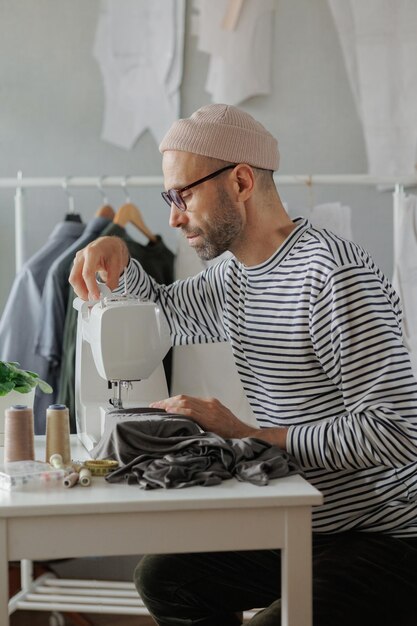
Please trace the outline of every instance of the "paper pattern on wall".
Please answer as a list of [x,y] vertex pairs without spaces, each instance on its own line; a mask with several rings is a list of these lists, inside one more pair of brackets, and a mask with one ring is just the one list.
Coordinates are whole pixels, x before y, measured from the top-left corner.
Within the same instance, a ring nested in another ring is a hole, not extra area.
[[101,138],[121,148],[131,149],[140,136],[149,128],[158,145],[171,124],[180,116],[180,86],[182,77],[185,16],[185,0],[102,0],[93,51],[102,73],[105,99]]
[[351,217],[351,208],[338,202],[331,202],[314,206],[311,211],[309,218],[315,228],[319,228],[326,229],[333,232],[339,236],[349,240],[353,240]]
[[352,91],[363,128],[368,160],[369,173],[378,176],[407,175],[415,172],[417,139],[417,3],[406,0],[365,0],[328,0],[337,29]]
[[198,48],[210,55],[209,68],[205,88],[211,95],[212,101],[236,105],[252,96],[271,93],[272,46],[274,25],[274,17],[273,12],[275,4],[273,0],[244,0],[234,30],[227,30],[222,27],[223,18],[228,9],[229,0],[199,0],[194,2],[194,8],[199,16],[194,21],[193,30],[198,39]]

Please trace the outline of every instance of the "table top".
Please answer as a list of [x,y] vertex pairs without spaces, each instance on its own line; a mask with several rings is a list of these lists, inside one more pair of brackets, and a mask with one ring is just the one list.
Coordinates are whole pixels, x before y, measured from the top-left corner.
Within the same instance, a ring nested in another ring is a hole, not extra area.
[[[124,483],[110,484],[101,477],[93,477],[92,483],[88,488],[78,485],[69,489],[59,485],[54,487],[22,491],[14,491],[0,490],[0,518],[25,517],[34,515],[45,516],[54,514],[79,515],[94,513],[113,513],[148,511],[212,509],[224,509],[287,506],[311,506],[320,504],[323,500],[320,492],[298,475],[271,480],[267,486],[258,486],[232,479],[224,481],[216,486],[205,487],[195,486],[179,489],[166,489],[144,490],[135,485],[128,485]],[[88,454],[76,436],[71,436],[71,451],[74,459],[88,458]],[[44,437],[36,437],[36,457],[44,461]]]

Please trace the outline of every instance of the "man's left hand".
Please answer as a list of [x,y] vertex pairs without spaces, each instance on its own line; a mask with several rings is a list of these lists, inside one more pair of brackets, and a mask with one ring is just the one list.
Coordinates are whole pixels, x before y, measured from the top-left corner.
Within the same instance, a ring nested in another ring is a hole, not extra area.
[[224,438],[233,438],[256,437],[259,431],[241,421],[228,409],[218,400],[214,398],[198,398],[186,395],[178,395],[151,404],[150,407],[161,409],[171,413],[181,414],[196,422],[203,430],[216,433]]

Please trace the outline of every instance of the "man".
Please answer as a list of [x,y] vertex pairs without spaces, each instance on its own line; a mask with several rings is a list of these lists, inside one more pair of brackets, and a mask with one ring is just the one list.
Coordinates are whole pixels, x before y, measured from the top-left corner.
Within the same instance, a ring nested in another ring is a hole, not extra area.
[[[170,225],[180,229],[201,258],[211,259],[229,249],[234,256],[187,280],[164,286],[157,285],[129,256],[122,240],[102,237],[77,254],[70,280],[80,297],[98,297],[95,273],[99,271],[113,290],[126,266],[129,289],[143,298],[158,301],[166,314],[174,344],[230,341],[240,377],[260,427],[247,426],[216,400],[179,396],[158,401],[156,407],[187,416],[225,438],[256,437],[286,449],[296,458],[309,481],[324,493],[324,504],[313,512],[313,570],[314,626],[414,626],[417,622],[417,504],[417,385],[402,341],[400,304],[392,287],[363,249],[324,230],[316,230],[305,219],[289,219],[271,177],[279,162],[277,141],[247,113],[228,105],[209,105],[173,125],[161,143],[165,189],[162,195],[170,206]],[[135,571],[135,583],[159,626],[229,626],[240,623],[237,612],[253,607],[268,607],[251,621],[255,625],[270,626],[279,624],[280,555],[278,551],[146,556]]]

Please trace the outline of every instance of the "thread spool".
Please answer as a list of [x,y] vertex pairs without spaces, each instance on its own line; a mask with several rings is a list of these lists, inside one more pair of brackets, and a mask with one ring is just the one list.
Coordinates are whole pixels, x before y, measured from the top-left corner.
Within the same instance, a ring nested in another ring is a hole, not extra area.
[[89,486],[91,483],[91,474],[90,470],[84,467],[80,469],[79,476],[79,481],[80,485],[85,486]]
[[46,461],[48,462],[53,455],[57,454],[61,455],[64,466],[69,464],[71,459],[69,420],[69,415],[68,408],[64,405],[58,404],[48,406],[46,414]]
[[34,423],[33,410],[25,405],[13,405],[5,411],[4,455],[4,461],[7,462],[29,460],[35,460],[34,445]]
[[54,468],[60,469],[64,467],[64,465],[63,460],[61,454],[55,453],[50,457],[49,462]]
[[64,486],[68,488],[70,488],[74,486],[79,480],[79,475],[77,472],[73,472],[66,476],[63,482]]

